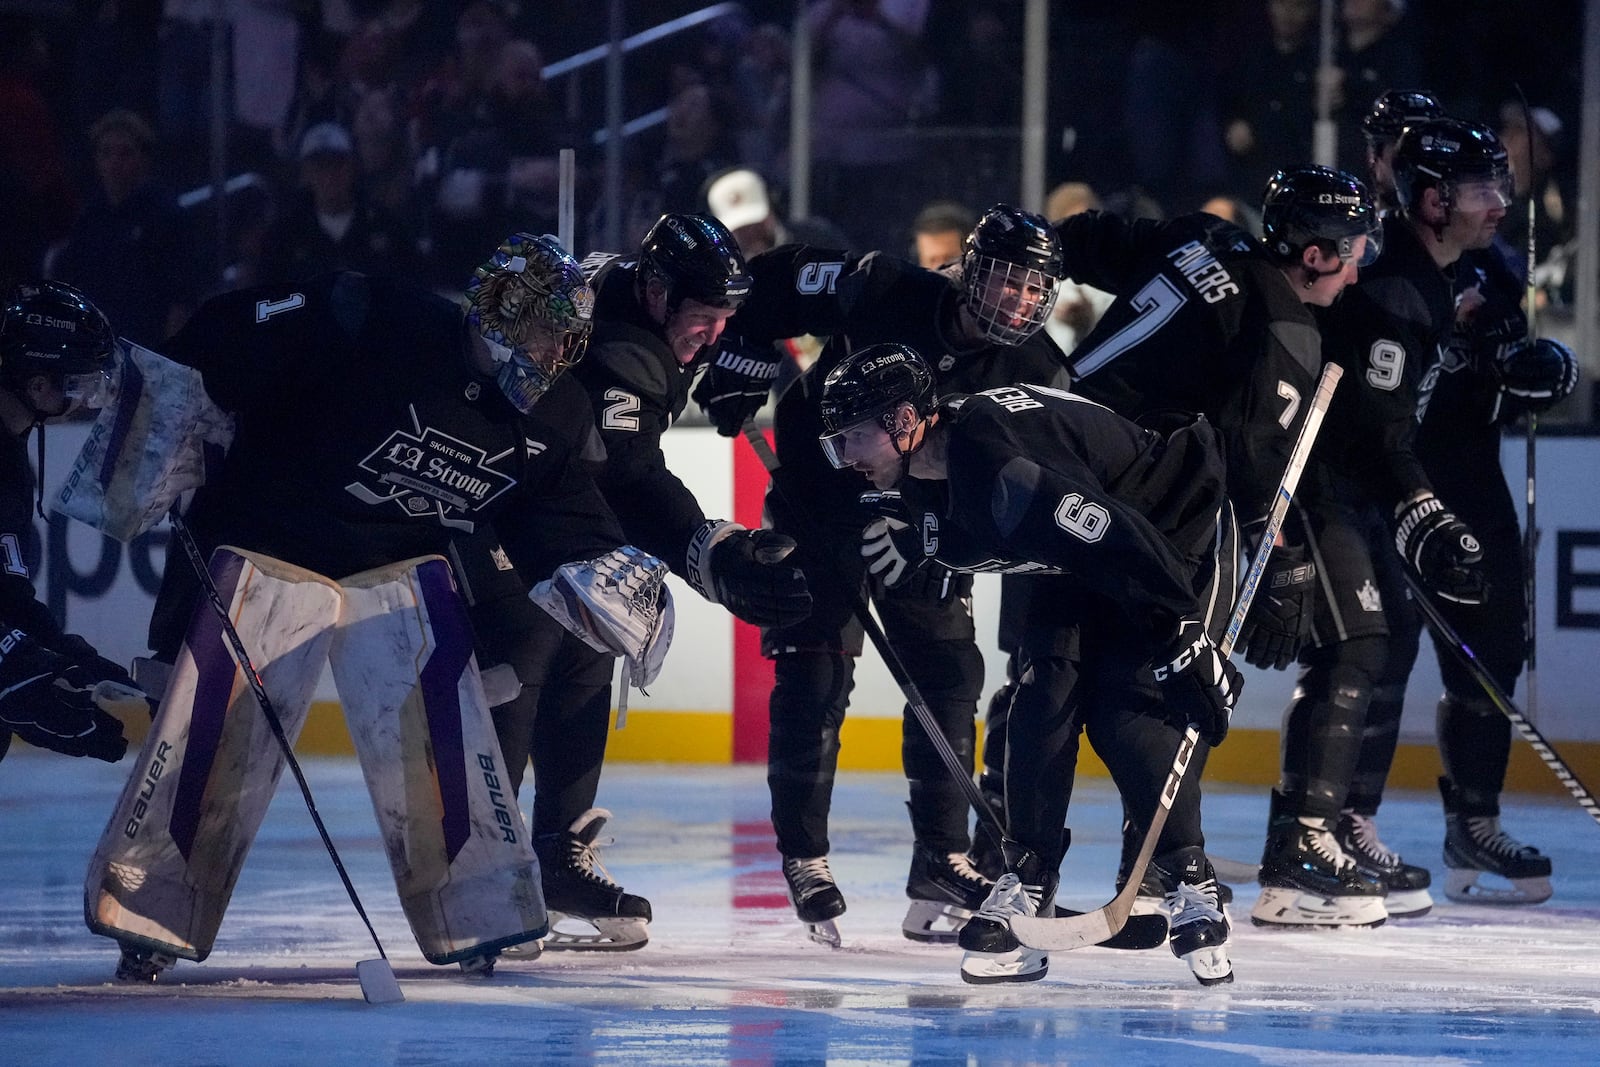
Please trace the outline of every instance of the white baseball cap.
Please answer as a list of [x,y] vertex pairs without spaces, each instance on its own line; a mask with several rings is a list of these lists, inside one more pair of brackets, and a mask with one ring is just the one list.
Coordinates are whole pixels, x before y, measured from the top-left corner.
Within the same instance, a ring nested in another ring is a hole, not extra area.
[[771,208],[764,180],[754,170],[736,168],[713,180],[707,189],[706,196],[710,212],[731,231],[763,221],[771,216]]

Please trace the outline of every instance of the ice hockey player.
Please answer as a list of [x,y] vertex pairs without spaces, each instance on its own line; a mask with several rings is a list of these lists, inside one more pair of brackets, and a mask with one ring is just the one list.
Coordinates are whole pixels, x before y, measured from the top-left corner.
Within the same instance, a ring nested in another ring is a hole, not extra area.
[[[1009,928],[1011,916],[1049,913],[1054,901],[1080,733],[1084,730],[1108,766],[1136,823],[1148,826],[1187,724],[1194,721],[1207,745],[1223,741],[1242,678],[1212,644],[1227,624],[1237,545],[1218,435],[1202,416],[1163,419],[1165,433],[1141,427],[1092,402],[1056,389],[1022,384],[940,399],[922,356],[902,344],[859,348],[827,374],[822,394],[823,450],[835,466],[864,474],[878,491],[867,498],[887,513],[908,565],[1039,573],[1021,649],[1021,682],[1011,709],[1005,783],[1006,824],[1011,838],[1030,852],[999,878],[980,911],[960,929],[963,979],[975,983],[1030,981],[1045,976],[1048,958],[1019,944]],[[1172,949],[1205,985],[1229,981],[1228,930],[1201,833],[1197,774],[1184,781],[1157,848],[1156,861],[1171,876]]]
[[[582,356],[590,332],[594,295],[575,260],[552,237],[515,234],[478,269],[459,305],[401,280],[344,272],[224,294],[207,301],[168,346],[170,357],[199,371],[211,400],[236,418],[237,432],[221,470],[196,493],[186,521],[204,552],[229,544],[322,576],[340,577],[448,551],[452,541],[492,521],[509,564],[531,581],[553,574],[568,599],[580,580],[611,599],[588,609],[671,618],[660,562],[625,544],[619,525],[578,458],[587,441],[587,397],[564,372]],[[150,646],[169,661],[184,644],[192,615],[206,611],[192,567],[167,567],[151,625]],[[484,710],[489,752],[490,791],[499,790],[499,755]],[[127,951],[124,970],[146,978],[150,953]],[[480,955],[459,960],[469,970],[491,963],[499,945],[487,945]],[[390,855],[399,885],[406,859]],[[452,652],[458,670],[470,650]],[[515,819],[507,840],[519,845]],[[367,767],[369,786],[383,775]],[[207,855],[203,840],[189,854]],[[420,831],[401,827],[397,839]]]
[[[1229,495],[1248,545],[1259,539],[1323,359],[1313,308],[1329,306],[1381,249],[1377,215],[1370,193],[1350,174],[1315,166],[1300,166],[1277,172],[1266,186],[1262,204],[1264,241],[1213,215],[1196,213],[1165,221],[1130,221],[1106,212],[1084,212],[1057,222],[1068,277],[1116,294],[1114,304],[1070,356],[1074,391],[1135,420],[1165,410],[1204,413],[1225,442]],[[1279,670],[1292,661],[1308,631],[1315,569],[1302,542],[1277,546],[1239,641],[1247,662]],[[1131,863],[1143,830],[1131,820],[1125,838],[1124,866]],[[1004,745],[988,743],[984,755],[993,777]],[[1148,885],[1156,897],[1167,887]]]
[[[848,353],[874,343],[901,342],[921,352],[942,389],[974,391],[1019,381],[1065,385],[1061,352],[1043,331],[1060,274],[1060,249],[1043,217],[999,203],[985,212],[967,238],[963,257],[944,274],[880,252],[860,254],[798,245],[783,246],[752,258],[753,292],[729,325],[723,349],[744,361],[720,358],[708,371],[727,404],[749,403],[745,410],[709,412],[731,433],[760,406],[760,389],[738,389],[737,377],[759,378],[758,366],[780,358],[769,342],[806,333],[830,337],[817,362],[783,392],[775,413],[777,469],[766,499],[767,515],[775,529],[792,536],[815,603],[811,617],[796,625],[766,627],[762,651],[775,662],[776,684],[770,699],[768,778],[778,850],[797,914],[818,941],[838,944],[837,918],[847,907],[828,864],[828,819],[842,724],[864,635],[853,614],[868,582],[888,638],[960,758],[971,762],[982,667],[971,611],[971,578],[932,568],[910,569],[883,522],[859,507],[860,475],[833,469],[818,446],[821,421],[818,407],[823,379]],[[991,883],[971,866],[967,803],[908,707],[902,749],[914,841],[902,931],[913,940],[946,941],[986,897]]]
[[[1456,323],[1419,431],[1415,450],[1435,488],[1477,535],[1484,555],[1485,601],[1480,608],[1437,602],[1452,626],[1503,690],[1513,693],[1526,653],[1525,567],[1516,512],[1504,476],[1499,477],[1501,428],[1527,413],[1540,413],[1569,395],[1578,382],[1577,360],[1569,348],[1551,339],[1530,340],[1523,308],[1524,282],[1499,241],[1486,248],[1466,250],[1455,265]],[[1446,819],[1446,894],[1450,899],[1492,903],[1538,903],[1550,896],[1550,859],[1499,829],[1499,803],[1512,741],[1511,722],[1497,711],[1454,650],[1434,638],[1443,685],[1436,721]],[[1391,631],[1387,665],[1370,705],[1361,761],[1340,831],[1345,847],[1370,874],[1381,870],[1390,853],[1377,842],[1371,816],[1376,812],[1395,747],[1406,681],[1420,648],[1421,617],[1408,600],[1385,605]],[[1389,159],[1403,126],[1382,121],[1393,98],[1412,101],[1407,122],[1444,114],[1437,102],[1424,93],[1391,93],[1379,98],[1364,122],[1372,161]],[[1373,177],[1393,199],[1393,176],[1374,165]]]
[[32,522],[38,484],[26,450],[27,435],[36,429],[42,465],[44,425],[82,410],[98,408],[108,396],[113,358],[113,331],[102,313],[81,292],[54,280],[18,283],[7,295],[0,327],[0,563],[0,758],[4,757],[14,735],[35,746],[69,755],[118,762],[127,748],[122,723],[95,703],[96,684],[111,681],[132,691],[133,683],[126,671],[101,656],[83,637],[68,633],[37,598],[28,561],[38,550]]
[[[785,560],[794,543],[782,534],[707,517],[692,494],[666,466],[660,439],[686,407],[691,382],[715,347],[723,326],[747,296],[751,282],[743,258],[721,222],[696,215],[666,214],[652,227],[634,256],[591,255],[584,263],[596,292],[594,325],[585,358],[571,376],[588,394],[599,436],[593,454],[595,478],[629,540],[664,560],[709,600],[754,625],[784,625],[803,619],[811,606],[803,576]],[[612,658],[552,627],[514,591],[478,613],[483,629],[494,633],[527,686],[517,701],[494,712],[503,749],[517,783],[531,751],[535,786],[532,829],[548,908],[582,925],[554,922],[544,948],[617,949],[642,947],[652,915],[650,901],[622,889],[598,863],[598,834],[611,813],[594,806],[610,722]]]
[[[1421,915],[1431,907],[1430,876],[1383,844],[1373,821],[1378,790],[1356,784],[1385,778],[1397,731],[1369,715],[1376,686],[1387,683],[1388,605],[1400,605],[1406,596],[1399,567],[1412,567],[1433,596],[1465,605],[1481,603],[1484,593],[1481,546],[1472,532],[1439,498],[1415,450],[1417,423],[1425,412],[1456,317],[1451,269],[1465,250],[1487,248],[1508,202],[1505,152],[1488,128],[1449,119],[1427,119],[1406,127],[1392,157],[1399,213],[1384,220],[1384,256],[1322,318],[1325,353],[1345,366],[1347,387],[1336,396],[1310,466],[1300,511],[1320,578],[1312,641],[1301,653],[1299,683],[1285,719],[1281,778],[1273,794],[1254,920],[1263,925],[1377,925],[1389,916]],[[1385,747],[1362,739],[1380,731],[1390,738]]]
[[1367,173],[1381,212],[1387,215],[1397,209],[1392,165],[1394,150],[1405,127],[1410,124],[1433,118],[1446,117],[1444,107],[1431,92],[1416,90],[1389,90],[1377,97],[1361,121],[1362,132],[1366,147]]

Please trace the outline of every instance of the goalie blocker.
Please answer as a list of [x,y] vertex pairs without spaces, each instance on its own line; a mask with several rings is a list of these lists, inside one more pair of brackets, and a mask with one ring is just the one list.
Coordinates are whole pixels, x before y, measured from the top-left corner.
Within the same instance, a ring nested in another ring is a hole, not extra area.
[[[489,957],[502,947],[539,938],[547,929],[537,866],[520,813],[510,798],[461,603],[443,558],[425,557],[358,574],[341,583],[262,555],[225,547],[214,552],[209,568],[291,742],[300,734],[323,664],[330,659],[406,914],[424,957],[437,964]],[[198,604],[159,713],[88,870],[84,908],[89,929],[141,952],[200,961],[209,955],[240,870],[285,764],[262,711],[228,650],[215,614]]]

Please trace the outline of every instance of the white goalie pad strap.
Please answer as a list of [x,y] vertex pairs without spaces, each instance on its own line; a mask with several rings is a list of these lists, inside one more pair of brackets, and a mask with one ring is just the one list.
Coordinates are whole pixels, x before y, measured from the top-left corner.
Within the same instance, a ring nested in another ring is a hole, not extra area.
[[643,689],[658,676],[673,636],[674,612],[670,589],[665,585],[668,569],[664,562],[629,544],[595,559],[560,566],[551,578],[535,585],[529,596],[569,631],[597,650],[628,658],[631,685]]
[[712,550],[719,542],[736,533],[747,529],[744,525],[725,520],[707,520],[696,532],[691,539],[686,554],[686,575],[691,586],[711,603],[719,603],[711,567]]
[[152,527],[184,492],[204,484],[208,459],[215,463],[231,443],[234,430],[233,419],[210,401],[198,372],[124,339],[118,341],[119,365],[112,400],[100,410],[69,475],[55,497],[53,509],[83,522],[124,543]]
[[[203,598],[197,606],[148,736],[90,864],[85,883],[86,918],[92,931],[188,959],[203,960],[211,949],[242,865],[285,766],[281,750],[233,654],[214,609]],[[331,580],[267,557],[223,546],[211,556],[210,573],[292,744],[304,725],[341,609],[341,592]]]
[[331,650],[332,671],[379,825],[402,906],[422,953],[431,963],[444,964],[541,937],[548,928],[537,861],[523,819],[509,786],[473,647],[473,635],[465,604],[444,558],[430,555],[343,578],[345,608]]

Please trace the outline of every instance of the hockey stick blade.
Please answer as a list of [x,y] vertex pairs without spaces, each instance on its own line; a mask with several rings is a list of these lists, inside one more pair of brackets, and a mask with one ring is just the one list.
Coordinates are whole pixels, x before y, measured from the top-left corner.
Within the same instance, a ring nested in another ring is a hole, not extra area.
[[364,998],[368,1003],[377,1005],[403,1002],[405,998],[390,964],[386,959],[370,959],[359,961],[356,966],[357,977]]
[[[1104,941],[1096,942],[1094,946],[1108,949],[1141,951],[1159,947],[1167,942],[1169,934],[1169,921],[1165,915],[1153,914],[1129,915],[1121,930]],[[1086,913],[1064,908],[1057,906],[1056,918],[1080,916]]]

